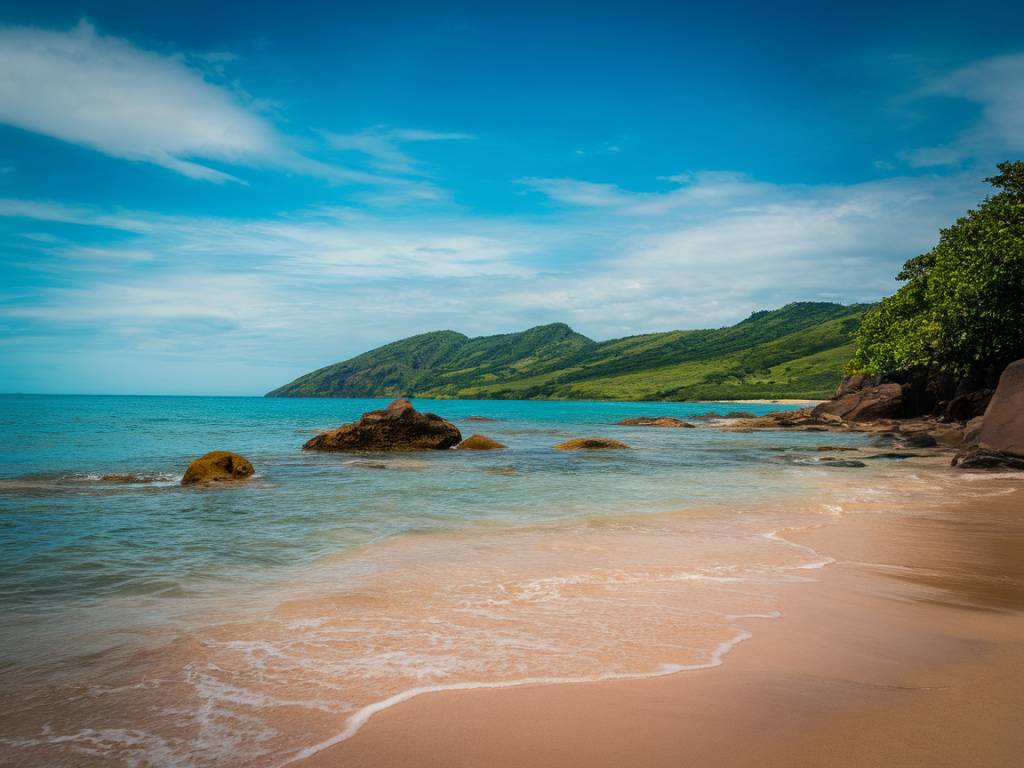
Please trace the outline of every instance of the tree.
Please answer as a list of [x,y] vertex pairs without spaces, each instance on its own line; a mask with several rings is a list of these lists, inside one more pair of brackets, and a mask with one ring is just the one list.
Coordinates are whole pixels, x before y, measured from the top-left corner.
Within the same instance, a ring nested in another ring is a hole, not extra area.
[[993,368],[1000,369],[1013,360],[1024,357],[1024,161],[999,163],[999,174],[986,180],[999,190],[941,233],[939,243],[929,252],[907,261],[897,278],[906,284],[866,314],[856,334],[856,352],[847,366],[847,373],[893,374],[924,368],[968,377]]

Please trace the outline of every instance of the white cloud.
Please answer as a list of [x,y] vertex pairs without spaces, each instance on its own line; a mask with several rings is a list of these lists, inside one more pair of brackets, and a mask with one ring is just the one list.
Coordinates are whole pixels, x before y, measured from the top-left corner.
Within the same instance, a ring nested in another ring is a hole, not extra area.
[[89,246],[28,240],[53,278],[27,295],[0,292],[0,322],[33,350],[43,338],[86,338],[115,354],[174,360],[199,381],[224,358],[243,361],[250,392],[267,390],[289,376],[409,334],[448,327],[472,334],[504,332],[559,319],[596,338],[683,327],[723,326],[756,311],[796,300],[868,301],[893,291],[900,264],[935,243],[939,229],[983,196],[984,186],[974,177],[917,177],[846,186],[769,185],[724,172],[685,176],[686,186],[642,195],[610,185],[573,187],[569,179],[547,187],[578,206],[549,215],[489,219],[473,216],[390,217],[330,208],[268,219],[190,218],[30,201],[0,200],[0,214],[32,233],[46,220],[95,227]]
[[907,159],[912,166],[923,167],[953,164],[972,159],[993,160],[1008,152],[1024,151],[1024,53],[987,59],[961,68],[930,81],[920,93],[919,97],[940,97],[960,99],[978,104],[982,110],[977,121],[947,145],[921,148],[908,153]]
[[400,147],[403,143],[410,143],[467,140],[474,138],[471,134],[452,132],[437,132],[419,129],[385,129],[377,128],[355,133],[324,133],[328,143],[333,149],[355,152],[368,156],[374,168],[382,173],[409,175],[422,175],[423,171],[419,163]]
[[[0,27],[0,121],[123,159],[155,164],[192,178],[218,182],[237,180],[235,176],[210,164],[274,167],[337,181],[387,183],[373,175],[319,162],[297,152],[247,97],[206,80],[201,70],[190,67],[186,55],[169,55],[143,50],[124,40],[99,34],[89,22],[83,21],[68,32],[21,27]],[[198,58],[219,63],[230,61],[230,54],[219,53]]]

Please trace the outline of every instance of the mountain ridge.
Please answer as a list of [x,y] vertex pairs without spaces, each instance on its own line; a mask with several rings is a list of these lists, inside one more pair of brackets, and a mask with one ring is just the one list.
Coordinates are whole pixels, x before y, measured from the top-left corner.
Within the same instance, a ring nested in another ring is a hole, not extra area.
[[840,379],[842,366],[852,353],[852,334],[869,305],[845,305],[822,302],[795,302],[775,310],[759,310],[735,325],[722,328],[658,332],[596,342],[559,321],[511,333],[474,337],[450,330],[426,332],[393,342],[311,372],[266,394],[270,397],[386,397],[409,396],[442,399],[575,399],[666,400],[828,397]]

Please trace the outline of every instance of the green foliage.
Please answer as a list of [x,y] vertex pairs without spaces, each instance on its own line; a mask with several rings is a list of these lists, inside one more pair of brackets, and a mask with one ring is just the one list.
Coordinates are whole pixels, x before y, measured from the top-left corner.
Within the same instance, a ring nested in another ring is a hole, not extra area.
[[758,312],[735,326],[714,330],[672,331],[594,343],[562,323],[542,326],[518,333],[472,338],[450,331],[429,333],[395,342],[346,361],[312,372],[275,391],[270,396],[337,396],[344,397],[413,395],[441,398],[541,399],[730,399],[828,396],[839,381],[842,365],[852,351],[851,338],[866,307],[807,302],[791,304],[779,310]]
[[941,232],[940,241],[931,252],[907,261],[898,277],[907,283],[865,316],[856,335],[857,348],[847,367],[847,373],[889,374],[924,366],[964,377],[991,367],[999,368],[1024,355],[1024,162],[999,163],[1000,174],[987,180],[1000,191],[984,200],[981,205]]

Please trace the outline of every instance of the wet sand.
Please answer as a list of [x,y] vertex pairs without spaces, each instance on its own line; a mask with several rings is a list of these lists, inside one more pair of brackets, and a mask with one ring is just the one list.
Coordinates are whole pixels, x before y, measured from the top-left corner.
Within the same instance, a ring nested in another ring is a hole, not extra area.
[[1019,478],[984,481],[985,492],[1005,494],[964,500],[941,510],[923,509],[910,514],[853,514],[830,526],[783,534],[839,561],[817,572],[818,582],[785,585],[781,597],[782,619],[745,620],[754,637],[736,647],[719,667],[642,680],[441,692],[417,697],[375,715],[356,735],[297,764],[308,768],[370,766],[560,766],[886,766],[994,768],[1019,764],[1024,744],[1024,487]]

